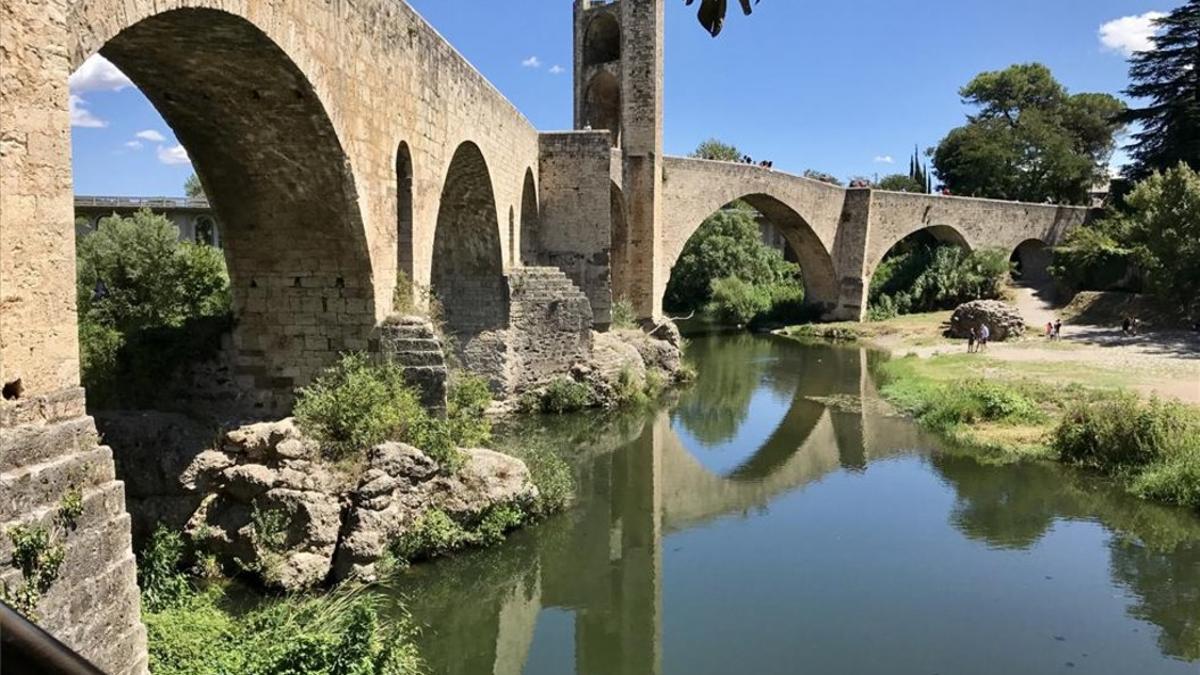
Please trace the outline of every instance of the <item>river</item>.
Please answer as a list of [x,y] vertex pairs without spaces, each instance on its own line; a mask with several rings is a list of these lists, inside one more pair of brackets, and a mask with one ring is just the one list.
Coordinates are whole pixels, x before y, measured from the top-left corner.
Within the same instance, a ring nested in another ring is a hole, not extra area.
[[595,675],[847,673],[930,674],[1090,673],[1139,674],[1200,672],[1200,516],[1135,500],[1103,480],[1051,464],[994,465],[949,446],[881,406],[870,366],[877,355],[858,349],[804,345],[778,338],[728,334],[693,338],[687,350],[699,373],[697,381],[660,409],[632,414],[544,418],[507,433],[550,437],[577,468],[579,500],[570,511],[515,535],[498,547],[412,568],[394,584],[423,630],[420,642],[432,672],[451,675]]

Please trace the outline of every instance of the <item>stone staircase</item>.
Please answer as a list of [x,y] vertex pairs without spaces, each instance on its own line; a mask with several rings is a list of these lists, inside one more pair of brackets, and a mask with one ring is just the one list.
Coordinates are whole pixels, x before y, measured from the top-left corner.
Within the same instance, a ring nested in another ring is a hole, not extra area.
[[508,277],[510,297],[508,341],[510,384],[517,389],[543,381],[556,375],[568,372],[571,366],[590,357],[592,341],[592,309],[587,296],[557,267],[526,267],[510,270]]
[[402,367],[409,384],[417,388],[421,395],[422,403],[426,408],[438,413],[444,413],[446,408],[447,365],[442,343],[435,333],[432,323],[424,317],[408,316],[394,316],[385,321],[380,332],[380,348],[384,357]]

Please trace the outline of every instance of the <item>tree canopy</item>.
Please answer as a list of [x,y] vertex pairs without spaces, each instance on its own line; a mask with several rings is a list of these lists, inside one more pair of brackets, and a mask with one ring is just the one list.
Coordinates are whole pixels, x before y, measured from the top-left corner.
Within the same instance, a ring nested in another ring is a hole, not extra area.
[[741,160],[744,155],[736,146],[726,143],[715,138],[710,138],[700,144],[690,157],[708,160],[736,162]]
[[965,125],[952,130],[934,151],[933,163],[939,179],[954,194],[1033,202],[1086,203],[1090,187],[1103,177],[1115,144],[1115,135],[1121,127],[1118,117],[1126,107],[1112,95],[1091,93],[1069,94],[1043,64],[1012,65],[1007,70],[981,73],[960,91],[963,101],[977,109]]
[[185,195],[190,198],[195,199],[205,197],[204,189],[197,175],[193,172],[186,180],[184,186]]
[[1124,93],[1147,102],[1145,106],[1129,109],[1122,115],[1121,121],[1139,126],[1128,149],[1135,162],[1127,169],[1131,178],[1140,179],[1156,171],[1171,169],[1181,160],[1194,169],[1200,169],[1200,0],[1192,0],[1156,21],[1159,32],[1155,39],[1155,49],[1135,53],[1131,60],[1130,76],[1133,83]]

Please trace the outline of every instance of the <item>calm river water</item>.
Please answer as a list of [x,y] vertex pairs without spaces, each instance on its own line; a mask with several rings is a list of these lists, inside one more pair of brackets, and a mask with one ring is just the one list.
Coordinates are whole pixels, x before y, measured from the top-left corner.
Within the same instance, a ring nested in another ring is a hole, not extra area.
[[869,366],[875,355],[856,349],[804,346],[777,338],[734,335],[693,338],[689,349],[700,378],[664,409],[633,415],[546,419],[512,433],[549,436],[578,468],[579,498],[573,510],[515,536],[500,547],[414,568],[399,582],[417,622],[425,627],[421,642],[433,673],[580,675],[842,673],[934,674],[1091,673],[1133,674],[1200,673],[1200,517],[1134,500],[1100,480],[1052,465],[990,466],[939,441],[881,407]]

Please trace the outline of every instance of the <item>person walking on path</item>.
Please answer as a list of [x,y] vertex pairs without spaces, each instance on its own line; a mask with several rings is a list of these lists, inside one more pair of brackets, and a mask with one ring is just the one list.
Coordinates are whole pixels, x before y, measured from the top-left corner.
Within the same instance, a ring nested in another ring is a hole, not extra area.
[[977,330],[975,327],[971,327],[969,331],[968,340],[968,353],[974,353],[976,349]]
[[1061,340],[1061,336],[1062,322],[1060,318],[1055,320],[1054,327],[1054,340]]
[[986,351],[990,337],[990,327],[985,323],[981,325],[979,335],[979,346],[977,351]]

